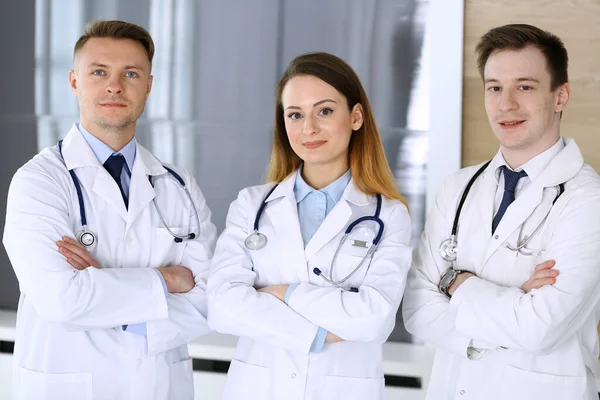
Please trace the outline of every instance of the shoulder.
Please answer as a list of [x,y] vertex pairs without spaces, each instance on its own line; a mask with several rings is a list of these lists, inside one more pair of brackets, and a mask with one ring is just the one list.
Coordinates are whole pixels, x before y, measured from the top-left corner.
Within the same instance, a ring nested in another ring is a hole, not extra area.
[[241,190],[238,195],[238,201],[251,204],[258,203],[262,203],[265,199],[267,195],[276,184],[274,183],[269,183],[247,187]]
[[13,182],[21,180],[26,180],[32,183],[42,181],[57,182],[68,177],[69,173],[63,161],[60,157],[57,146],[46,148],[37,154],[16,171],[13,178]]
[[585,206],[589,206],[600,209],[600,177],[592,167],[586,164],[585,163],[575,176],[564,184],[564,189],[565,205],[569,205],[569,208]]

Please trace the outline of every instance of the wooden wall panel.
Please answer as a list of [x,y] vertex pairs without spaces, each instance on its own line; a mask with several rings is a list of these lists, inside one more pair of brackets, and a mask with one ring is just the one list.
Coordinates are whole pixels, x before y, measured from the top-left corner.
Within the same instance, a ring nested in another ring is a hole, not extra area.
[[529,23],[557,34],[563,41],[569,53],[570,62],[569,73],[572,90],[570,103],[563,115],[561,130],[563,136],[574,138],[582,149],[586,162],[600,172],[600,0],[465,0],[465,30],[463,98],[463,125],[462,162],[464,166],[478,163],[493,157],[498,148],[498,144],[489,127],[483,104],[483,86],[477,70],[474,48],[481,35],[491,28],[510,23]]

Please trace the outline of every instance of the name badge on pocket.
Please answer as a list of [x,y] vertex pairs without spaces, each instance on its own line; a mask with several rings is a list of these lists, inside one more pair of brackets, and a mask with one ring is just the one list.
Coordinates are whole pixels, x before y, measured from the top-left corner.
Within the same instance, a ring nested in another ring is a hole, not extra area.
[[343,252],[347,254],[356,256],[361,257],[365,256],[369,249],[373,244],[373,240],[376,236],[374,231],[368,227],[364,227],[358,226],[353,229],[348,238],[344,246],[345,248]]

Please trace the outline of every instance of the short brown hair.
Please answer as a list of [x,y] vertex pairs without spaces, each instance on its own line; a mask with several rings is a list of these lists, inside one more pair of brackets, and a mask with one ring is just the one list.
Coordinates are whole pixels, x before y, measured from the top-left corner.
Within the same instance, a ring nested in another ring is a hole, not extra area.
[[394,178],[387,161],[382,143],[367,95],[355,71],[343,60],[329,53],[317,52],[300,55],[292,60],[277,84],[273,138],[273,144],[268,174],[268,182],[280,182],[300,167],[302,160],[292,149],[286,132],[283,112],[282,93],[287,83],[296,76],[313,76],[332,86],[346,98],[350,111],[357,104],[361,104],[363,111],[363,125],[357,130],[352,133],[348,150],[348,160],[352,176],[357,187],[366,194],[381,194],[387,198],[399,200],[406,205],[406,201],[396,187]]
[[147,30],[135,24],[117,20],[106,21],[102,20],[97,20],[88,23],[84,29],[84,33],[77,41],[74,48],[74,57],[83,47],[88,40],[94,37],[103,38],[130,39],[136,41],[142,45],[146,51],[150,64],[152,64],[155,49],[152,38]]
[[546,58],[547,66],[549,72],[551,76],[551,90],[554,90],[564,83],[568,82],[568,53],[561,39],[549,32],[531,25],[523,24],[509,24],[489,30],[486,34],[482,36],[475,50],[478,54],[478,67],[480,75],[484,80],[484,69],[488,59],[492,52],[499,50],[520,50],[528,46],[533,46],[539,49]]

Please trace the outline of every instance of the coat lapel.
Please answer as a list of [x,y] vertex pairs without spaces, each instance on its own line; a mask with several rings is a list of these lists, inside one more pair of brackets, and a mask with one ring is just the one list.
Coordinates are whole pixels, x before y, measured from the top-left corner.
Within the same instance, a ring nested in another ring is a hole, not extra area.
[[83,187],[91,187],[94,196],[102,199],[111,206],[120,217],[127,223],[127,231],[136,219],[144,209],[155,198],[155,192],[148,180],[149,175],[157,176],[167,173],[161,163],[146,149],[136,142],[136,158],[134,162],[129,191],[129,210],[125,206],[119,188],[115,181],[99,162],[91,149],[75,125],[73,126],[63,141],[63,156],[67,168],[75,170],[77,177]]
[[[550,202],[555,198],[553,190],[551,196],[544,196],[545,189],[556,187],[562,183],[565,183],[576,175],[583,166],[583,158],[578,147],[573,139],[565,139],[565,147],[550,162],[544,170],[515,200],[508,208],[505,214],[499,224],[492,240],[490,240],[486,251],[484,263],[488,260],[495,251],[518,229],[519,229],[534,212],[537,207],[544,202],[546,197]],[[486,188],[486,192],[495,193],[495,189]],[[491,221],[493,217],[488,216],[487,220]]]
[[297,210],[297,205],[294,193],[294,187],[297,171],[283,181],[282,181],[269,197],[265,201],[269,203],[264,212],[270,221],[282,247],[281,252],[281,264],[282,274],[290,281],[309,281],[309,275],[304,252],[304,246],[300,228]]
[[346,228],[352,215],[352,210],[349,202],[358,205],[365,205],[369,203],[368,196],[359,190],[352,179],[346,188],[342,197],[327,216],[307,245],[305,251],[306,259],[309,260],[320,250]]
[[129,207],[127,217],[127,231],[131,228],[138,217],[146,207],[153,207],[151,203],[157,194],[149,181],[148,177],[163,175],[168,173],[161,163],[146,149],[138,143],[136,150],[136,159],[134,163],[131,179],[129,193]]
[[120,217],[126,220],[127,216],[127,212],[120,192],[118,187],[110,175],[99,162],[75,124],[74,124],[64,140],[62,152],[67,169],[74,171],[82,187],[91,188],[93,195],[102,199],[110,205]]

